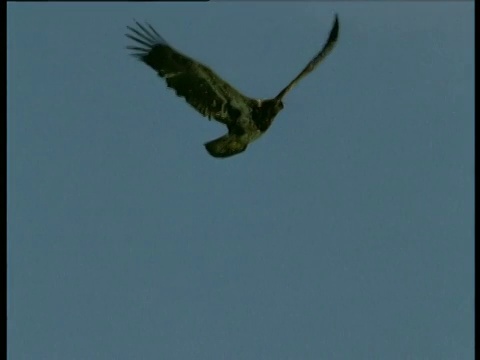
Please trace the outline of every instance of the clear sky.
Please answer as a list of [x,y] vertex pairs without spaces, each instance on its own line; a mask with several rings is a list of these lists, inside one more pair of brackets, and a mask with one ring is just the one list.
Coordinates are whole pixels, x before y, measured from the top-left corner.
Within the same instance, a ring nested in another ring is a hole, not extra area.
[[[11,360],[184,359],[275,360],[296,359],[473,359],[474,348],[474,2],[309,2],[147,3],[9,3],[7,7],[8,225],[8,355]],[[239,155],[222,161],[209,156],[202,145],[226,131],[220,123],[209,122],[167,88],[154,71],[128,55],[126,29],[135,19],[150,22],[174,47],[203,62],[248,96],[266,98],[276,95],[323,45],[337,11],[340,19],[339,42],[329,57],[285,98],[285,107],[265,136]]]

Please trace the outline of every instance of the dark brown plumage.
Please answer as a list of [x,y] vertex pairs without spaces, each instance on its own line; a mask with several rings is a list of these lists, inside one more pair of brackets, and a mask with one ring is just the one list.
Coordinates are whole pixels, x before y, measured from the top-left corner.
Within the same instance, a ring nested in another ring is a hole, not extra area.
[[126,26],[133,33],[125,35],[136,42],[139,46],[128,46],[127,48],[136,51],[132,55],[148,65],[156,71],[160,77],[164,78],[168,87],[174,89],[177,95],[182,97],[202,115],[226,125],[228,129],[228,133],[221,137],[205,144],[207,151],[214,157],[223,158],[235,155],[244,151],[250,143],[257,139],[269,128],[275,117],[283,108],[282,99],[301,79],[309,73],[330,53],[337,41],[339,29],[338,17],[336,16],[327,41],[322,49],[292,81],[274,98],[265,100],[250,98],[242,94],[222,79],[208,67],[182,54],[169,45],[157,32],[151,25],[144,26],[137,22],[138,29]]

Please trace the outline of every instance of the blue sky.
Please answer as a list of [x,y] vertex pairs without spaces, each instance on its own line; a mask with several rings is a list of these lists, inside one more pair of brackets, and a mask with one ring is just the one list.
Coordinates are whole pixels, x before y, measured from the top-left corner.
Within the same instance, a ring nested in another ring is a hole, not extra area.
[[[8,354],[10,359],[348,359],[473,359],[474,301],[474,191],[474,2],[348,2],[108,3],[10,3],[7,7]],[[128,56],[126,28],[135,19],[149,22],[177,49],[205,63],[247,96],[266,98],[276,95],[324,44],[336,12],[340,18],[339,44],[325,61],[285,98],[285,107],[267,133],[240,155],[222,161],[209,156],[202,145],[225,132],[221,124],[207,121],[173,93],[151,69]]]

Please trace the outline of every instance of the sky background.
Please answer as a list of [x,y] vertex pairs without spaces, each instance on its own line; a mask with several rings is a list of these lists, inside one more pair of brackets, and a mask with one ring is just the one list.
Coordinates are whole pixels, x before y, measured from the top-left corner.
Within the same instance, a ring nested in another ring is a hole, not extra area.
[[[393,2],[335,3],[311,2],[145,3],[8,3],[7,8],[7,39],[8,353],[9,359],[83,360],[112,359],[276,359],[474,359],[474,2]],[[329,57],[285,98],[285,107],[267,133],[244,153],[228,159],[211,158],[202,145],[226,131],[220,123],[209,122],[167,88],[154,71],[128,55],[126,29],[135,19],[150,22],[174,47],[204,63],[248,96],[266,98],[276,95],[324,44],[337,11],[340,19],[339,42]]]

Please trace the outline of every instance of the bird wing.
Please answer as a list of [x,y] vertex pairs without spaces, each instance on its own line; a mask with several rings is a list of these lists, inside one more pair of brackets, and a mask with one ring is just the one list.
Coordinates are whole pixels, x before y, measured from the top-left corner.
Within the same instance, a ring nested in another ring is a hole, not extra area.
[[224,158],[232,156],[240,153],[246,150],[249,143],[244,137],[236,135],[232,133],[229,133],[225,135],[209,142],[205,144],[205,148],[211,156],[219,158]]
[[274,99],[280,100],[304,77],[315,69],[322,60],[331,52],[335,45],[337,41],[338,37],[339,27],[338,17],[339,16],[335,15],[334,23],[327,40],[321,51],[317,54],[297,76],[297,77],[288,84]]
[[147,24],[148,28],[136,22],[138,29],[126,26],[133,33],[125,35],[140,44],[140,46],[128,46],[127,48],[136,51],[132,55],[156,70],[159,76],[165,79],[168,87],[174,89],[177,95],[184,98],[192,106],[204,116],[214,119],[227,125],[231,124],[240,114],[239,108],[246,106],[250,100],[223,80],[208,67],[177,51],[164,40],[151,25]]

